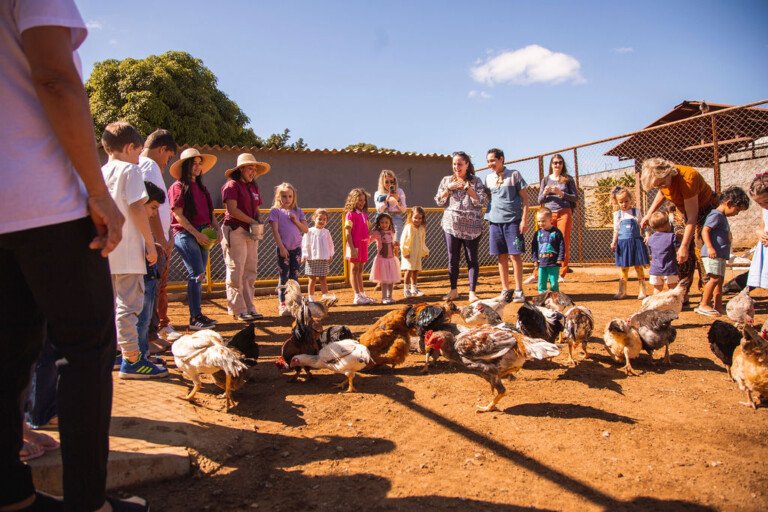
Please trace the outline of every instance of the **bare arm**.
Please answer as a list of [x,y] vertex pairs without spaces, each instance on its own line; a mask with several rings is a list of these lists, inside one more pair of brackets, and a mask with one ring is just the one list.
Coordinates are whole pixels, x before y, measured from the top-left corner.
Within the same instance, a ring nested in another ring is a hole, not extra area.
[[664,200],[664,197],[660,191],[658,191],[653,201],[648,210],[641,220],[640,225],[640,229],[642,229],[648,224],[650,217],[660,206]]
[[[522,206],[522,218],[520,224],[520,234],[527,232],[528,207],[529,209],[527,194],[527,187],[521,189],[520,194]],[[490,193],[489,195],[489,209],[490,207]]]
[[225,207],[228,214],[233,218],[242,222],[250,224],[256,223],[257,221],[251,217],[246,214],[241,210],[237,206],[237,200],[233,199],[229,199],[225,201]]
[[698,202],[698,198],[695,196],[684,200],[685,213],[686,217],[686,223],[680,248],[678,249],[677,258],[679,264],[681,264],[687,260],[689,256],[689,252],[688,251],[690,242],[693,238],[697,219],[699,206]]
[[88,246],[93,249],[100,249],[103,257],[115,248],[121,239],[124,219],[110,195],[104,181],[94,139],[94,130],[87,96],[73,61],[70,29],[65,27],[45,26],[26,29],[21,35],[21,44],[29,64],[34,88],[51,126],[59,141],[85,186],[88,196],[89,213],[96,227],[97,235]]
[[129,216],[136,226],[144,239],[146,256],[147,261],[151,264],[157,263],[157,254],[151,230],[148,216],[143,204],[144,200],[143,199],[129,205]]
[[702,230],[702,238],[706,247],[707,247],[708,254],[710,258],[716,258],[717,254],[715,249],[712,243],[711,234],[711,227],[705,226]]

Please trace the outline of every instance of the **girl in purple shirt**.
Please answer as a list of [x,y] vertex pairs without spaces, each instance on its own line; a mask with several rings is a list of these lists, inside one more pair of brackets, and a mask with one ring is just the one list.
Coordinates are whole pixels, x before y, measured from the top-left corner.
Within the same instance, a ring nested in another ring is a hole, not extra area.
[[277,261],[279,269],[279,285],[278,289],[279,311],[280,316],[290,316],[290,311],[286,308],[285,299],[285,285],[289,279],[297,280],[300,266],[302,235],[308,232],[309,228],[304,213],[297,205],[297,191],[290,183],[284,182],[276,187],[273,205],[268,218],[277,247]]

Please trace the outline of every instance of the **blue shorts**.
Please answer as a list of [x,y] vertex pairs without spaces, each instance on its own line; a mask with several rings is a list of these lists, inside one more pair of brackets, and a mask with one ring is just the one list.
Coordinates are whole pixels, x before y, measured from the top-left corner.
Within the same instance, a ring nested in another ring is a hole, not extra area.
[[525,252],[525,241],[520,231],[520,223],[512,222],[500,224],[494,223],[490,223],[489,241],[489,251],[491,255],[497,256],[503,254],[519,255]]

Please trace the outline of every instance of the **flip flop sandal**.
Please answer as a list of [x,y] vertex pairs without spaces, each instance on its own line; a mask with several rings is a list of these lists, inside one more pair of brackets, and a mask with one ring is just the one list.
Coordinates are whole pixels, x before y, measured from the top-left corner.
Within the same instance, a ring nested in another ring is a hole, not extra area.
[[40,447],[47,452],[56,450],[60,448],[60,443],[53,437],[43,433],[35,431],[32,431],[26,435],[32,440],[25,441],[39,447]]
[[25,441],[19,453],[19,458],[21,462],[26,462],[41,457],[45,454],[46,450],[41,446],[37,444]]
[[711,310],[703,309],[699,307],[697,307],[694,311],[695,313],[707,316],[714,317],[718,317],[722,316],[718,311],[713,309]]

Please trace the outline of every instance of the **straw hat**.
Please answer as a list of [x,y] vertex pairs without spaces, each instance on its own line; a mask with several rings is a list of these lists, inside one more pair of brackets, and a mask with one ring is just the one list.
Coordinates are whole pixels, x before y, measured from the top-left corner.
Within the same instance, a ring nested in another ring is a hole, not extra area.
[[217,160],[216,156],[209,154],[201,154],[196,148],[188,148],[181,153],[179,160],[173,163],[170,167],[169,172],[171,176],[178,180],[181,178],[182,169],[182,165],[184,161],[192,158],[199,157],[202,159],[202,174],[206,173],[213,168]]
[[256,173],[255,178],[268,173],[272,167],[270,165],[264,162],[257,161],[253,154],[249,153],[241,153],[237,159],[237,165],[233,168],[227,170],[223,173],[227,178],[231,177],[232,173],[244,166],[251,165],[256,166]]

